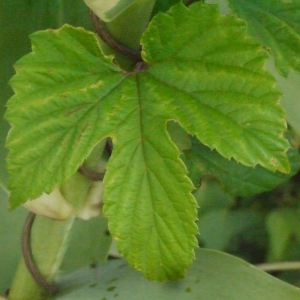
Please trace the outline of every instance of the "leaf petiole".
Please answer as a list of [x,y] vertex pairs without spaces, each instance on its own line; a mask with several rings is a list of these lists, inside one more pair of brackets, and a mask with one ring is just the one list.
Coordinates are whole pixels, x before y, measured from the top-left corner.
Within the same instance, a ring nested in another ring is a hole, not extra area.
[[98,35],[102,40],[105,43],[110,47],[120,53],[128,57],[137,61],[139,61],[142,59],[141,56],[141,52],[139,51],[133,50],[123,45],[115,40],[108,32],[104,27],[101,20],[94,13],[91,9],[89,11],[91,20],[92,20],[93,25]]

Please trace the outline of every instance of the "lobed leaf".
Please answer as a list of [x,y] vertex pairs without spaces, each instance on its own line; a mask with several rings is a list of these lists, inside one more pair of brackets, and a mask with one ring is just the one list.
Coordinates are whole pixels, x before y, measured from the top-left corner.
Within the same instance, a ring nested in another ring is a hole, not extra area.
[[186,268],[190,265],[194,255],[193,249],[198,245],[196,239],[197,227],[194,221],[197,215],[196,203],[190,192],[194,188],[186,175],[186,168],[179,159],[179,151],[168,136],[164,119],[152,115],[144,100],[139,82],[139,75],[128,76],[111,64],[109,59],[103,56],[93,34],[66,25],[59,30],[39,32],[32,36],[33,52],[19,61],[16,66],[17,73],[12,80],[15,94],[9,102],[6,116],[13,126],[6,142],[10,149],[8,167],[12,176],[10,181],[11,197],[11,209],[29,199],[37,198],[42,191],[50,192],[56,183],[63,184],[76,170],[100,140],[108,136],[113,137],[114,149],[105,179],[105,211],[110,220],[110,227],[114,236],[120,240],[119,247],[134,267],[142,270],[147,277],[158,280],[177,279],[183,276]]
[[[8,169],[11,174],[9,186],[11,193],[10,205],[12,209],[30,199],[34,199],[41,195],[42,190],[50,194],[56,183],[63,184],[68,177],[75,173],[79,166],[103,136],[103,132],[108,133],[111,126],[106,120],[110,117],[105,110],[105,106],[109,106],[111,95],[116,93],[115,88],[125,77],[110,63],[110,59],[104,57],[100,50],[97,39],[94,34],[67,25],[58,30],[51,30],[41,31],[31,35],[33,52],[20,59],[15,66],[17,74],[13,77],[11,81],[15,94],[8,102],[6,116],[12,126],[7,139],[7,145],[10,150],[8,158]],[[123,92],[119,91],[119,95]]]
[[56,184],[62,185],[78,168],[100,140],[111,136],[114,147],[104,180],[104,212],[108,218],[110,231],[119,242],[119,248],[133,267],[141,271],[149,279],[162,280],[182,278],[194,257],[193,249],[197,247],[196,232],[197,204],[191,193],[193,186],[187,175],[186,167],[179,158],[180,153],[167,132],[166,123],[170,120],[177,120],[186,131],[197,136],[201,142],[227,158],[233,157],[243,164],[253,166],[259,164],[273,171],[289,172],[289,163],[285,153],[289,143],[282,137],[285,129],[284,113],[278,102],[279,92],[273,79],[263,68],[266,56],[258,43],[247,35],[244,23],[232,16],[220,17],[216,5],[208,6],[197,3],[187,8],[182,4],[174,5],[167,14],[160,13],[152,21],[142,38],[143,56],[148,68],[127,72],[121,70],[112,63],[110,58],[103,55],[95,35],[84,30],[66,25],[58,30],[47,30],[32,34],[32,52],[16,63],[16,74],[11,81],[15,94],[8,102],[6,117],[12,126],[7,139],[9,149],[8,168],[10,173],[11,209],[46,192],[51,192]]
[[282,76],[287,77],[291,69],[300,72],[300,1],[298,0],[289,1],[277,0],[270,0],[266,1],[254,0],[249,1],[245,0],[229,0],[231,7],[239,16],[247,21],[251,34],[270,50],[275,59],[276,66],[279,72]]
[[280,94],[274,79],[263,67],[266,59],[266,55],[261,46],[252,38],[247,35],[244,22],[230,15],[220,16],[216,5],[203,5],[196,3],[188,8],[180,4],[171,8],[168,14],[159,14],[151,23],[142,40],[144,48],[143,56],[149,65],[149,69],[144,74],[144,84],[152,93],[148,98],[150,103],[155,103],[155,109],[161,106],[160,111],[164,110],[167,119],[176,119],[190,134],[195,134],[200,141],[207,146],[218,151],[221,155],[228,159],[232,157],[237,161],[248,166],[254,166],[258,163],[272,171],[289,172],[290,168],[285,152],[289,146],[282,134],[286,127],[284,111],[278,102]]

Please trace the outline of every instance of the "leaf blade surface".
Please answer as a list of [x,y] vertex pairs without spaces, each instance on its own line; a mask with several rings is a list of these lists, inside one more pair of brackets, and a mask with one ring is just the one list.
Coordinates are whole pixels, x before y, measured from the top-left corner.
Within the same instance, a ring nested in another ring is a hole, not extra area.
[[[77,30],[69,26],[64,26],[61,30],[40,32],[33,35],[33,52],[22,58],[16,65],[17,74],[11,81],[15,94],[7,104],[8,108],[6,117],[13,126],[8,136],[7,142],[10,152],[8,159],[8,168],[10,172],[17,175],[11,178],[9,187],[12,192],[11,203],[12,209],[27,199],[37,198],[43,190],[49,193],[54,187],[55,183],[63,184],[66,178],[74,173],[87,155],[97,143],[103,136],[103,132],[107,131],[107,127],[98,128],[101,115],[96,108],[98,103],[105,98],[98,106],[106,105],[105,101],[109,101],[109,94],[114,94],[115,88],[124,78],[120,73],[110,71],[116,68],[109,64],[109,59],[104,59],[94,35],[88,34],[82,29]],[[91,43],[92,47],[85,49],[81,43]],[[30,165],[27,169],[21,172],[23,165]],[[67,39],[68,47],[62,45]],[[26,186],[21,184],[28,178]],[[26,98],[26,105],[22,104]],[[86,64],[82,63],[86,58]],[[103,120],[108,116],[102,116]]]
[[[146,78],[145,85],[151,85],[153,93],[150,101],[165,99],[164,108],[168,105],[167,118],[177,120],[190,134],[195,134],[200,141],[211,148],[216,150],[223,156],[229,159],[233,156],[236,161],[249,166],[254,166],[258,163],[270,170],[274,171],[289,172],[289,166],[285,153],[289,146],[282,136],[286,126],[284,119],[284,112],[278,102],[280,93],[272,76],[263,69],[266,55],[260,45],[245,33],[245,24],[232,16],[220,16],[216,6],[196,3],[187,9],[183,4],[172,7],[167,15],[160,14],[150,25],[142,40],[145,49],[143,55],[150,67],[145,74]],[[183,24],[178,20],[187,20]],[[157,85],[157,89],[152,88]]]
[[[194,222],[197,214],[196,203],[190,192],[194,188],[186,175],[186,168],[179,159],[179,152],[167,134],[165,123],[161,118],[154,117],[145,103],[135,109],[126,119],[126,123],[118,131],[114,144],[114,150],[108,166],[108,171],[105,178],[106,194],[104,212],[111,221],[110,226],[113,235],[117,238],[120,251],[125,254],[131,265],[137,269],[142,269],[147,278],[154,280],[177,279],[184,276],[184,271],[190,264],[195,255],[193,249],[198,246],[195,237],[197,228]],[[140,102],[143,98],[142,92],[137,97]]]

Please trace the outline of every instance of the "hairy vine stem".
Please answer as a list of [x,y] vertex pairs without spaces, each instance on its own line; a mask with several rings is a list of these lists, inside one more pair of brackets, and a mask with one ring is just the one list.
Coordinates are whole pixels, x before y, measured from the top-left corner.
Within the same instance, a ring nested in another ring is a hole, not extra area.
[[28,270],[37,283],[42,287],[48,292],[52,294],[58,291],[58,287],[56,284],[52,283],[48,283],[38,269],[33,259],[31,248],[31,231],[32,227],[36,214],[32,212],[29,212],[24,225],[22,235],[22,251],[24,259],[25,264],[28,269]]
[[85,176],[93,181],[102,181],[104,177],[104,173],[100,173],[89,169],[87,167],[81,166],[78,168],[78,172]]
[[91,9],[89,9],[90,17],[92,21],[94,27],[98,35],[102,40],[104,42],[110,47],[114,49],[120,53],[128,57],[137,61],[142,61],[141,52],[130,49],[123,45],[117,42],[106,30],[103,26],[101,20],[94,13]]

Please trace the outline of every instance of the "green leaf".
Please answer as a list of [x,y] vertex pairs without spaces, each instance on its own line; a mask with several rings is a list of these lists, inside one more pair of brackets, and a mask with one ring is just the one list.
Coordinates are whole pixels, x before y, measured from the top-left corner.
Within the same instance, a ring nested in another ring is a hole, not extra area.
[[267,0],[269,1],[253,0],[249,1],[245,0],[228,0],[234,12],[237,12],[238,16],[246,20],[249,26],[250,32],[264,45],[270,50],[275,59],[276,66],[280,74],[286,77],[291,69],[300,72],[300,1],[298,0],[289,1],[277,0]]
[[[179,153],[167,134],[163,117],[154,121],[145,103],[143,112],[138,109],[143,98],[138,94],[137,85],[138,76],[126,76],[118,69],[110,64],[110,60],[102,56],[95,35],[65,25],[61,30],[41,32],[32,36],[34,52],[20,60],[16,66],[17,74],[12,81],[16,94],[9,102],[7,116],[13,125],[7,143],[10,148],[9,168],[12,175],[10,183],[12,208],[27,199],[37,197],[43,189],[50,192],[56,182],[63,183],[65,179],[75,172],[84,159],[101,139],[107,136],[114,136],[114,148],[105,181],[106,199],[107,204],[106,213],[111,219],[110,226],[114,235],[121,240],[119,244],[120,248],[135,267],[144,271],[147,276],[158,280],[182,277],[194,256],[193,249],[198,244],[194,237],[198,229],[193,222],[196,218],[197,214],[195,201],[190,193],[193,187],[185,174],[186,170],[182,162],[178,159]],[[27,106],[20,105],[25,97]],[[63,51],[62,43],[66,43],[68,47]],[[19,166],[26,163],[26,170]],[[161,266],[161,260],[165,261],[166,266]],[[128,224],[122,222],[128,219]],[[154,246],[149,249],[149,243]],[[33,85],[28,85],[29,80]]]
[[101,139],[112,137],[114,149],[108,164],[104,182],[104,212],[108,218],[110,231],[118,241],[119,248],[134,268],[141,270],[146,277],[157,280],[176,279],[183,277],[194,256],[197,228],[194,222],[197,217],[196,202],[191,193],[193,185],[186,175],[187,171],[179,157],[180,153],[167,132],[166,125],[167,120],[177,120],[186,131],[197,136],[205,145],[215,149],[227,158],[233,157],[241,163],[253,166],[259,163],[270,170],[289,171],[289,164],[285,152],[289,145],[282,135],[285,128],[284,113],[278,102],[279,92],[274,84],[274,80],[263,68],[265,54],[258,43],[247,35],[244,23],[232,16],[220,16],[216,6],[207,6],[197,3],[187,8],[182,4],[174,5],[167,14],[159,14],[153,19],[142,40],[144,60],[149,66],[138,65],[134,72],[125,72],[112,64],[111,59],[102,54],[96,36],[81,29],[65,26],[58,30],[48,30],[31,35],[33,52],[22,58],[16,65],[16,74],[11,81],[15,94],[9,101],[6,116],[12,126],[6,142],[9,148],[8,167],[10,172],[11,208],[15,207],[29,199],[37,198],[43,191],[50,192],[56,184],[62,185],[78,168]]
[[4,106],[7,101],[12,94],[12,91],[8,84],[9,79],[13,74],[13,63],[22,56],[30,51],[30,45],[28,35],[36,30],[48,28],[56,28],[61,26],[66,22],[76,26],[83,25],[87,28],[93,28],[85,5],[83,1],[65,0],[52,0],[34,1],[12,0],[10,1],[0,1],[0,27],[6,29],[1,31],[0,50],[0,73],[1,71],[0,86],[1,93],[0,96],[0,180],[6,187],[8,175],[6,169],[6,163],[7,149],[4,148],[6,138],[9,127],[7,122],[2,119],[5,111]]
[[255,168],[247,167],[237,163],[233,160],[228,160],[221,156],[217,151],[209,149],[194,138],[192,140],[192,149],[184,152],[184,159],[195,185],[197,185],[200,179],[206,174],[214,175],[219,180],[222,187],[225,191],[234,196],[251,196],[266,191],[271,190],[280,184],[285,182],[299,171],[300,167],[300,157],[297,149],[290,149],[287,153],[291,167],[291,172],[288,174],[284,174],[277,172],[272,172],[265,169],[260,166],[256,166]]
[[91,23],[83,1],[63,0],[23,1],[25,0],[13,0],[9,1],[0,1],[0,27],[4,29],[1,30],[0,47],[0,111],[0,239],[1,243],[0,252],[0,270],[6,270],[1,272],[0,281],[0,295],[4,294],[4,291],[9,288],[16,271],[17,266],[21,256],[21,247],[20,243],[22,227],[26,216],[26,209],[20,208],[13,212],[8,212],[7,202],[8,198],[6,162],[7,150],[4,146],[9,126],[3,117],[5,111],[4,106],[6,102],[12,94],[12,91],[8,84],[9,79],[13,75],[14,71],[12,66],[14,62],[22,56],[30,51],[30,45],[27,35],[37,30],[50,27],[55,28],[60,26],[67,21],[74,25],[83,25],[87,28],[91,28]]
[[102,299],[139,300],[143,299],[152,300],[160,299],[167,300],[218,300],[222,299],[231,300],[298,300],[300,296],[299,289],[255,268],[251,265],[242,260],[224,253],[206,249],[201,249],[196,251],[196,261],[188,272],[187,277],[179,282],[158,283],[149,281],[144,278],[138,273],[131,270],[124,260],[119,260],[109,261],[105,264],[100,266],[96,269],[86,268],[62,277],[58,282],[61,288],[57,295],[53,296],[53,300]]
[[[12,200],[17,194],[16,202],[11,201],[12,207],[24,202],[25,198],[32,199],[40,195],[41,189],[50,192],[53,188],[55,183],[63,183],[67,177],[73,174],[86,156],[84,149],[88,148],[93,149],[99,140],[98,135],[91,140],[89,138],[93,133],[93,121],[97,116],[97,109],[93,111],[90,117],[90,108],[94,105],[89,102],[89,97],[95,99],[96,105],[100,97],[110,92],[119,81],[123,80],[123,76],[117,72],[110,72],[117,69],[110,64],[110,60],[102,56],[95,35],[80,29],[75,29],[69,26],[65,26],[61,30],[41,32],[32,35],[32,40],[34,52],[22,58],[15,66],[18,74],[14,76],[11,82],[14,87],[15,94],[8,103],[8,108],[6,117],[12,120],[13,127],[8,136],[7,143],[10,148],[10,157],[14,162],[8,165],[19,170],[18,163],[25,164],[29,166],[22,175],[11,179],[10,188],[12,192]],[[24,180],[28,182],[24,186],[14,180]],[[24,96],[26,100],[26,107],[22,107]],[[65,158],[67,165],[61,165]],[[74,154],[68,155],[71,148]],[[82,44],[90,46],[89,50]],[[23,191],[16,192],[20,187]],[[66,49],[60,52],[61,47]],[[64,45],[69,43],[69,48]],[[33,85],[27,85],[29,81]],[[65,82],[64,77],[69,79]],[[47,176],[47,169],[50,173]]]
[[[167,15],[161,14],[154,18],[142,40],[144,47],[143,55],[150,67],[143,75],[144,83],[148,88],[152,87],[151,103],[156,98],[162,110],[166,110],[166,103],[158,100],[168,98],[168,110],[166,114],[168,119],[176,119],[190,134],[195,134],[200,141],[211,148],[216,148],[221,155],[227,158],[234,157],[237,161],[252,167],[258,163],[269,170],[285,172],[289,172],[289,165],[285,154],[288,144],[282,136],[282,132],[285,128],[284,113],[278,102],[279,98],[279,91],[272,76],[263,69],[266,56],[260,45],[246,34],[244,23],[233,16],[220,17],[216,6],[196,3],[188,8],[182,5],[173,6]],[[153,85],[158,86],[154,91]]]

